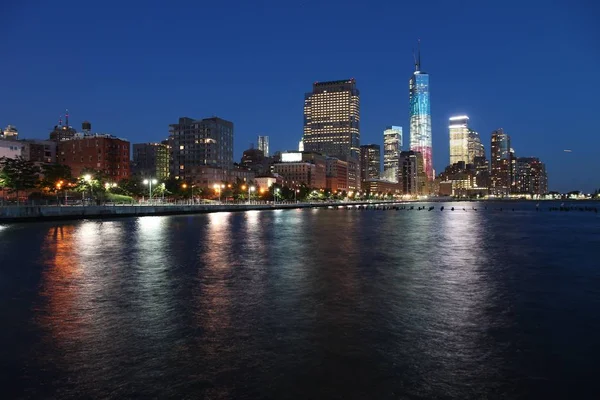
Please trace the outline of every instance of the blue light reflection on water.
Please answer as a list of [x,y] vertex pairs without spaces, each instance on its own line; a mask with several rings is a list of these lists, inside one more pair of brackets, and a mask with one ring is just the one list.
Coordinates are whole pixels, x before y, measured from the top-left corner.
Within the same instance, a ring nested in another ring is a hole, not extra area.
[[589,395],[594,360],[600,353],[594,334],[600,326],[597,310],[600,306],[598,256],[600,220],[593,213],[554,214],[523,210],[475,210],[461,202],[455,211],[395,211],[368,211],[324,209],[212,214],[202,216],[148,217],[110,221],[81,221],[73,223],[13,225],[0,231],[2,257],[2,288],[3,320],[11,321],[0,337],[15,344],[5,358],[9,389],[14,395],[79,397],[84,396],[204,396],[219,398],[293,397],[476,397],[549,395],[578,392]]

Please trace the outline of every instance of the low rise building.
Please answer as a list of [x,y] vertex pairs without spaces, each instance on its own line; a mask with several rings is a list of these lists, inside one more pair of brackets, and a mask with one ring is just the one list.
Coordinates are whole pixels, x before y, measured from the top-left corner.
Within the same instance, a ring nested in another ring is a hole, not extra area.
[[73,139],[58,141],[57,160],[58,163],[69,166],[74,177],[81,176],[85,170],[96,170],[117,181],[130,178],[130,144],[127,140],[121,139],[111,135],[103,134],[78,134]]
[[4,157],[9,158],[17,158],[22,156],[22,151],[23,147],[22,143],[17,141],[7,140],[0,140],[0,158]]
[[370,195],[397,195],[402,194],[402,186],[401,184],[380,179],[369,179],[363,182],[363,189]]

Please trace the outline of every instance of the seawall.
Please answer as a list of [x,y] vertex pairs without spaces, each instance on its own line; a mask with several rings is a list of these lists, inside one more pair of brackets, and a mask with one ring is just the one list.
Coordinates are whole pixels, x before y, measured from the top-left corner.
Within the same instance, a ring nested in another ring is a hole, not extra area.
[[[30,222],[54,220],[100,219],[110,219],[124,217],[195,214],[215,212],[236,212],[252,210],[265,210],[330,207],[342,207],[352,205],[358,205],[375,204],[369,202],[351,202],[349,203],[293,203],[269,204],[222,204],[214,205],[210,204],[194,205],[116,205],[94,206],[16,206],[0,207],[0,222],[4,223],[11,222]],[[387,201],[389,202],[377,202],[376,204],[393,204],[401,202]]]

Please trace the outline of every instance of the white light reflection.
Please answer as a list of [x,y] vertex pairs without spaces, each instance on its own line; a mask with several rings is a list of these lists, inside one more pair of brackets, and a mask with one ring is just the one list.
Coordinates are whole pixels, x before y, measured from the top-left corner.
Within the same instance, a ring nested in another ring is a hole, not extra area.
[[139,311],[139,320],[134,324],[136,329],[144,336],[151,335],[160,341],[166,339],[169,331],[165,329],[156,329],[158,326],[173,326],[172,315],[169,311],[173,306],[172,282],[169,278],[169,270],[172,266],[167,235],[169,218],[160,216],[149,216],[137,218],[137,240],[134,245],[136,250],[136,259],[132,266],[135,270],[136,292],[137,300],[135,304],[136,311]]
[[230,278],[232,265],[232,257],[230,245],[230,225],[231,213],[212,213],[208,215],[209,224],[206,237],[201,239],[207,243],[203,252],[199,252],[199,257],[204,257],[204,268],[200,269],[198,278],[201,286],[198,298],[199,304],[199,310],[198,315],[201,320],[199,325],[208,330],[207,334],[217,336],[231,324],[231,307],[230,290],[227,284]]

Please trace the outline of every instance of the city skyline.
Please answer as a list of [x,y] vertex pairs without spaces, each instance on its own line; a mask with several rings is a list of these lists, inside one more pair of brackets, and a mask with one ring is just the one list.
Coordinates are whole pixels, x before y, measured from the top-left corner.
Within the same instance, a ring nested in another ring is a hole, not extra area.
[[[469,114],[471,124],[479,133],[488,157],[491,131],[503,127],[519,145],[515,149],[518,157],[537,156],[547,164],[550,190],[592,190],[598,185],[592,173],[598,166],[593,154],[599,140],[591,133],[597,122],[591,88],[587,88],[577,106],[556,90],[560,83],[568,80],[572,70],[567,54],[577,53],[587,86],[597,87],[600,81],[594,73],[600,57],[589,33],[599,31],[591,24],[594,13],[579,11],[566,5],[552,5],[535,21],[511,11],[512,2],[496,7],[486,22],[474,20],[468,28],[448,29],[452,15],[472,16],[483,10],[476,2],[461,9],[440,3],[432,7],[427,26],[410,21],[393,35],[381,27],[403,8],[390,2],[376,9],[360,4],[341,9],[335,4],[322,5],[324,13],[335,10],[342,14],[327,26],[319,24],[314,32],[295,36],[296,22],[289,28],[279,22],[289,15],[324,20],[324,16],[315,16],[317,3],[309,1],[297,6],[275,6],[255,17],[266,25],[242,38],[237,34],[248,27],[245,17],[253,8],[240,2],[231,16],[234,29],[223,37],[209,38],[223,60],[198,67],[197,58],[174,70],[169,63],[155,58],[197,38],[191,29],[180,27],[174,32],[153,33],[153,23],[182,9],[164,10],[150,6],[142,10],[124,7],[121,17],[109,12],[110,7],[96,10],[99,22],[81,21],[82,5],[68,2],[68,7],[41,5],[35,9],[17,6],[7,10],[7,38],[1,45],[4,54],[15,57],[3,65],[1,84],[9,94],[0,101],[0,126],[16,125],[21,138],[46,138],[65,108],[69,108],[73,127],[87,119],[101,131],[129,139],[133,143],[163,141],[168,135],[168,125],[184,114],[204,118],[216,115],[236,123],[234,159],[239,160],[244,149],[260,134],[270,136],[270,151],[296,149],[302,134],[302,96],[311,82],[354,77],[361,92],[361,143],[381,143],[380,133],[391,120],[402,126],[409,126],[406,81],[413,69],[412,49],[420,37],[427,72],[431,73],[433,156],[435,171],[441,173],[448,161],[447,122],[450,115]],[[370,20],[357,32],[344,37],[334,30],[343,25],[344,15],[362,14]],[[42,61],[60,56],[80,61],[50,71]],[[298,50],[281,48],[282,43],[302,43],[314,63],[305,64]],[[240,86],[256,94],[250,104],[234,93]],[[524,89],[515,97],[515,85],[524,70],[535,71],[519,86]],[[458,46],[472,55],[446,63]],[[535,30],[535,26],[544,27],[545,37],[522,37],[522,33]],[[508,32],[497,33],[488,28],[500,23],[515,26]],[[125,24],[125,16],[139,12],[141,22]],[[73,20],[73,25],[55,26],[57,15]],[[338,57],[350,48],[355,52],[354,63]],[[204,11],[225,11],[225,6],[213,4],[200,8]],[[231,61],[254,55],[254,66]],[[265,33],[277,28],[281,38],[269,38]],[[134,39],[113,41],[137,30]],[[554,22],[566,19],[573,23],[563,28]],[[107,20],[114,22],[115,32],[106,31]],[[390,61],[383,64],[371,62],[384,56]],[[575,111],[583,117],[575,120],[569,117]],[[252,41],[262,42],[260,50],[252,46]],[[336,46],[316,45],[319,40]],[[277,57],[269,54],[277,47]]]

